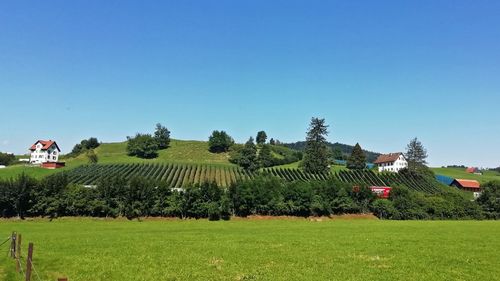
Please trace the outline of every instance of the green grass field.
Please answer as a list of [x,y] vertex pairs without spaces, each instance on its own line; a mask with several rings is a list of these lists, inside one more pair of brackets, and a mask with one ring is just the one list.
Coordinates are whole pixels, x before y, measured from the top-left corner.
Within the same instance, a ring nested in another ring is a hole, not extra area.
[[[64,275],[73,281],[86,280],[261,280],[500,280],[500,236],[500,223],[496,221],[396,221],[364,220],[336,220],[310,221],[305,219],[241,220],[211,222],[204,220],[157,220],[137,221],[64,218],[50,222],[46,220],[26,221],[0,221],[0,236],[7,237],[13,229],[23,234],[23,254],[29,241],[35,244],[33,261],[42,280],[53,280]],[[5,254],[8,248],[5,244],[0,250],[5,252],[0,257],[0,281],[22,280],[21,276],[14,273],[14,261],[7,258]]]
[[483,175],[478,175],[467,173],[466,174],[465,169],[459,168],[432,168],[435,174],[438,174],[447,176],[458,179],[466,179],[477,180],[481,183],[483,183],[494,180],[500,181],[500,173],[493,171],[485,171],[484,170]]

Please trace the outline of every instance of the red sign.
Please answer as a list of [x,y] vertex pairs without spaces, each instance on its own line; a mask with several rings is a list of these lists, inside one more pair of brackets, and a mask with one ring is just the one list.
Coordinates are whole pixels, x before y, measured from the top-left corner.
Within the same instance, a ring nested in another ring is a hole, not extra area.
[[370,188],[372,192],[376,194],[379,198],[383,198],[386,199],[388,198],[390,193],[391,187],[379,186],[371,186]]

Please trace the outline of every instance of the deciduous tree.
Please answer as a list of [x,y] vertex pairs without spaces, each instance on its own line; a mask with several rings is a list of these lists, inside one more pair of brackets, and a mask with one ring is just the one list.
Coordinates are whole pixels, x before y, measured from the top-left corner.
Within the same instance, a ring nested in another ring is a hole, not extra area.
[[137,133],[135,137],[127,137],[128,141],[127,145],[127,149],[128,155],[132,156],[136,156],[142,158],[154,158],[158,156],[158,144],[156,140],[151,135],[147,134],[141,134]]
[[215,130],[209,138],[209,149],[211,152],[218,153],[227,152],[232,145],[234,144],[234,140],[224,131],[219,131]]

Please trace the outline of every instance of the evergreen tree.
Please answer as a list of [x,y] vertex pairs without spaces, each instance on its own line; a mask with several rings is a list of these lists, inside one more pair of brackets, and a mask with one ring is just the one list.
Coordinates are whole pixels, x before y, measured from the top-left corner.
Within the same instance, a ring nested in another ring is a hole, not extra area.
[[275,141],[272,137],[269,142],[270,145],[275,145]]
[[164,126],[163,126],[159,123],[157,124],[156,125],[156,129],[154,134],[154,138],[157,142],[159,150],[160,149],[164,149],[168,148],[170,141],[170,131]]
[[415,137],[415,138],[411,140],[409,144],[407,146],[407,151],[405,155],[406,159],[408,163],[408,170],[411,172],[418,172],[425,169],[427,164],[426,160],[427,156],[427,152],[420,141]]
[[366,156],[358,142],[356,143],[350,156],[347,161],[347,165],[346,163],[347,168],[352,169],[360,170],[361,169],[365,169],[366,165]]
[[267,133],[266,135],[265,131],[259,131],[257,134],[256,141],[258,145],[260,145],[265,144],[265,143],[267,139]]
[[305,152],[303,160],[303,167],[306,172],[315,173],[320,173],[328,171],[328,157],[329,152],[326,141],[326,137],[328,134],[328,125],[325,124],[325,119],[312,118],[307,134]]
[[245,169],[250,171],[254,171],[258,169],[257,154],[257,149],[255,143],[254,145],[254,140],[251,136],[241,151],[241,155],[239,161],[239,165]]
[[342,151],[337,147],[333,149],[332,155],[333,159],[338,160],[344,160],[344,157]]
[[270,145],[264,144],[260,150],[258,156],[258,161],[261,167],[271,167],[273,164],[273,158],[271,154],[271,150]]

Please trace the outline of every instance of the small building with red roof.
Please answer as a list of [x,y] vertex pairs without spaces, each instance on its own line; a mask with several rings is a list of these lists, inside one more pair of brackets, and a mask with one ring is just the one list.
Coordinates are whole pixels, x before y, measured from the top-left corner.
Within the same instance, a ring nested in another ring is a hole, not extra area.
[[455,179],[451,184],[451,186],[454,186],[460,189],[468,191],[478,192],[481,190],[480,185],[480,183],[476,180],[459,179]]
[[397,172],[400,170],[408,167],[408,163],[403,153],[399,152],[397,153],[392,153],[379,155],[377,159],[373,162],[378,166],[378,171],[381,172],[387,171],[390,172]]
[[61,151],[56,142],[52,140],[38,140],[29,148],[30,154],[30,158],[29,162],[33,164],[56,163],[58,162],[58,158]]

